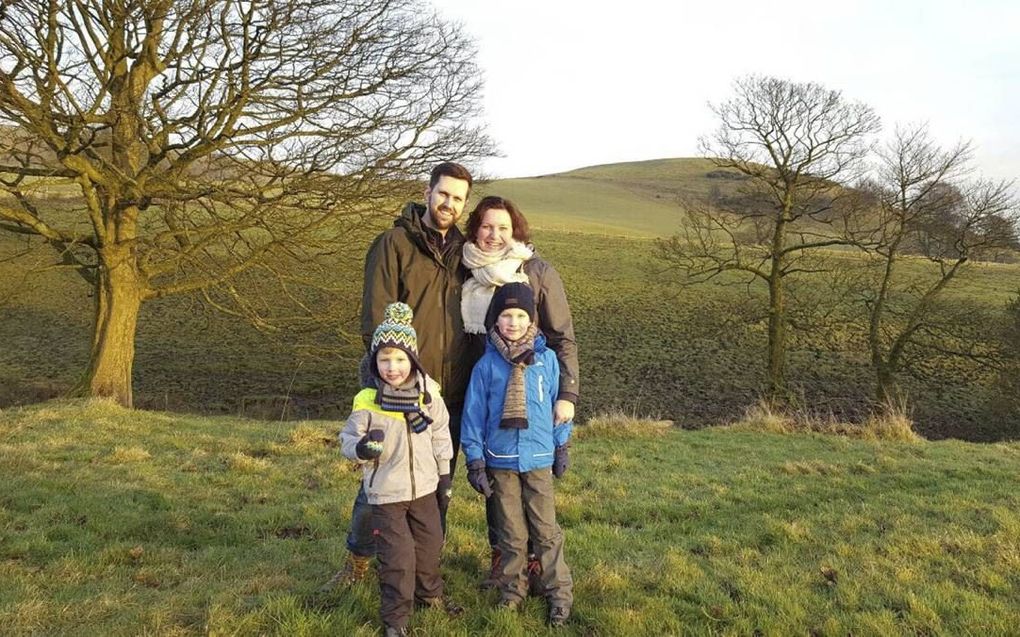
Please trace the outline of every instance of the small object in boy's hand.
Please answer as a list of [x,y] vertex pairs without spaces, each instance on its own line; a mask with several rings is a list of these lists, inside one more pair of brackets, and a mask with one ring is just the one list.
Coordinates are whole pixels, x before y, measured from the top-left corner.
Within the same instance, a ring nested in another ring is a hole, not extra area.
[[437,488],[437,495],[440,511],[444,511],[448,508],[452,495],[452,476],[448,473],[439,476]]
[[363,437],[356,447],[356,453],[358,457],[364,460],[369,460],[377,458],[382,454],[383,450],[384,431],[377,429],[369,431],[367,435]]
[[484,460],[479,459],[467,463],[468,474],[467,478],[471,486],[479,493],[488,498],[493,494],[486,470],[486,466]]
[[555,478],[560,478],[566,472],[569,465],[569,454],[567,445],[563,445],[555,448],[554,457],[554,461],[552,469]]

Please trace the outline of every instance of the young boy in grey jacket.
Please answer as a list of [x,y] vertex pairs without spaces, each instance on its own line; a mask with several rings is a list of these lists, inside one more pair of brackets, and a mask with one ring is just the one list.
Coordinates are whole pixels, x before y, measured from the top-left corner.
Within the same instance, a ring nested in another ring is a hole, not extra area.
[[450,490],[450,463],[453,453],[448,414],[437,383],[422,370],[417,357],[417,336],[412,324],[413,312],[405,303],[392,303],[386,307],[383,321],[373,333],[369,363],[378,388],[365,388],[355,396],[351,413],[340,435],[342,452],[345,456],[362,464],[365,491],[372,509],[372,524],[377,546],[382,619],[387,637],[405,635],[415,605],[440,608],[452,615],[459,615],[463,610],[445,599],[439,565],[443,538],[436,490]]

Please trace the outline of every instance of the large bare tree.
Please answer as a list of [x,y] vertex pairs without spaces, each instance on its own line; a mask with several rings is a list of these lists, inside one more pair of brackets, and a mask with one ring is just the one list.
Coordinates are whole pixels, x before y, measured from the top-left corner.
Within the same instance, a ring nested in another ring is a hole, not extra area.
[[3,4],[0,30],[0,231],[38,236],[56,250],[57,259],[94,287],[95,322],[85,391],[129,405],[137,317],[144,301],[168,295],[201,291],[223,308],[256,315],[257,304],[247,303],[234,284],[237,277],[278,277],[278,290],[289,290],[289,266],[327,252],[340,253],[368,212],[386,204],[438,159],[469,159],[490,153],[490,143],[475,125],[480,85],[473,45],[422,3],[415,0],[25,0]]
[[896,375],[903,369],[909,348],[923,346],[926,337],[934,334],[937,348],[973,357],[975,348],[951,344],[941,334],[937,320],[939,307],[944,304],[947,289],[969,262],[1017,247],[1017,204],[1010,182],[966,178],[972,151],[966,142],[944,149],[934,142],[924,124],[897,128],[891,140],[880,148],[874,181],[863,187],[875,201],[875,212],[853,234],[870,254],[878,274],[866,295],[868,314],[868,341],[876,382],[876,398],[881,405],[894,404],[900,398]]
[[880,120],[869,106],[845,99],[840,92],[812,83],[798,83],[770,77],[750,76],[735,81],[733,97],[711,107],[720,120],[716,133],[701,139],[702,152],[719,167],[743,174],[741,205],[727,209],[703,204],[684,205],[684,221],[678,234],[661,244],[663,257],[676,266],[691,280],[705,280],[729,271],[741,272],[765,284],[768,291],[768,321],[767,392],[772,400],[783,400],[787,393],[785,372],[788,313],[785,278],[814,272],[818,265],[810,257],[810,251],[846,243],[842,228],[853,207],[847,206],[841,185],[857,179],[870,148],[870,136],[880,129]]

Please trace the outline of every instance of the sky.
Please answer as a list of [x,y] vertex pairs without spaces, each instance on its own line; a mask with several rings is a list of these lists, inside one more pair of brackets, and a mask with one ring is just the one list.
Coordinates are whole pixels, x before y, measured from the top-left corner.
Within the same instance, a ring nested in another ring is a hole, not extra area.
[[485,85],[483,120],[503,155],[479,167],[490,177],[517,177],[547,174],[598,164],[698,155],[698,137],[711,133],[718,123],[708,104],[727,100],[736,78],[752,73],[820,84],[873,107],[883,122],[883,135],[889,135],[897,124],[927,123],[934,139],[947,146],[966,139],[974,144],[974,164],[980,175],[997,179],[1020,178],[1020,0],[925,1],[901,0],[827,2],[820,0],[689,2],[685,0],[630,0],[614,3],[573,0],[432,0],[439,14],[476,43]]

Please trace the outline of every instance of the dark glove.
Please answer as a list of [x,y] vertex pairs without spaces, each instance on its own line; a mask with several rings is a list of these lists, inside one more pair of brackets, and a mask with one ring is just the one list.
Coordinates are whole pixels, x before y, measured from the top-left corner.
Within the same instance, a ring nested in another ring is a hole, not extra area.
[[449,473],[444,475],[440,475],[436,493],[440,511],[443,512],[447,510],[452,497],[452,477]]
[[368,432],[358,443],[355,450],[358,457],[363,460],[372,460],[378,458],[383,452],[384,431],[377,429]]
[[467,467],[468,473],[467,478],[472,487],[479,493],[488,498],[492,495],[492,491],[489,479],[486,472],[486,466],[484,460],[479,459],[467,463]]
[[554,459],[552,471],[555,478],[560,478],[567,470],[569,466],[569,453],[567,445],[563,445],[555,448]]

